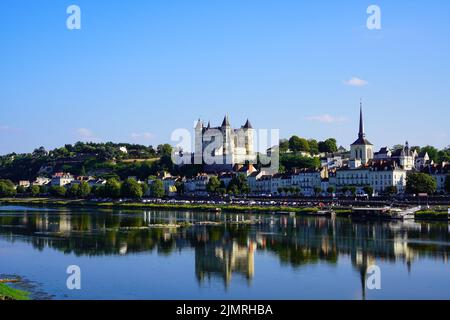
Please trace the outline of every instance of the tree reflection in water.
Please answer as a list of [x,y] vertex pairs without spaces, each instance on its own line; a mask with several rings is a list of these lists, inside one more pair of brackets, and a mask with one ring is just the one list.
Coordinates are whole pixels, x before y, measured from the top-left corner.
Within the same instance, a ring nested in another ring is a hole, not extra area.
[[[26,241],[38,250],[49,248],[79,256],[126,255],[148,252],[155,252],[161,255],[169,255],[178,251],[195,249],[195,270],[197,279],[201,283],[212,277],[219,277],[227,287],[233,274],[244,276],[250,284],[255,272],[254,254],[268,252],[278,256],[282,264],[296,268],[319,263],[337,264],[339,256],[349,256],[356,271],[360,273],[363,289],[367,268],[378,260],[398,262],[403,262],[410,271],[414,260],[424,256],[446,262],[450,248],[449,224],[445,223],[379,222],[356,223],[346,219],[336,219],[309,217],[297,217],[270,215],[256,215],[153,211],[104,211],[26,212],[3,212],[0,216],[0,234],[3,239]],[[176,226],[187,222],[192,225]]]

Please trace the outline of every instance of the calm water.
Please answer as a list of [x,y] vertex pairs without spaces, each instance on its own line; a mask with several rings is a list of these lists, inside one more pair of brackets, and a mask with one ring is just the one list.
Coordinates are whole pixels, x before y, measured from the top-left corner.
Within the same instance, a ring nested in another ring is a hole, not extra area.
[[[450,231],[448,223],[379,222],[353,223],[346,219],[310,218],[285,216],[143,211],[118,211],[30,210],[20,207],[0,207],[0,274],[21,276],[32,283],[34,291],[47,293],[56,299],[364,299],[450,299],[450,267],[448,261],[450,250]],[[82,271],[82,290],[72,292],[66,288],[66,268],[70,265],[79,265]],[[381,268],[381,290],[368,290],[364,284],[367,277],[367,267],[375,264]],[[192,227],[174,228],[174,224],[187,221],[193,223]]]

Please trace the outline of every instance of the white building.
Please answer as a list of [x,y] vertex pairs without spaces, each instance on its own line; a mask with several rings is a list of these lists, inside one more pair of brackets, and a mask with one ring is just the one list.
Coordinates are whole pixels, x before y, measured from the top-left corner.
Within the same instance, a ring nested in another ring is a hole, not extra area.
[[434,163],[430,158],[427,152],[426,151],[422,151],[421,153],[420,151],[415,160],[415,166],[416,170],[421,170],[428,165],[433,165]]
[[437,193],[441,193],[445,192],[445,186],[447,177],[450,175],[450,164],[448,163],[443,163],[439,165],[430,165],[422,169],[421,172],[424,173],[429,174],[436,181],[437,185]]
[[73,180],[74,182],[74,178],[71,174],[67,173],[57,173],[52,176],[51,183],[50,181],[51,186],[65,186],[71,184]]
[[256,189],[257,193],[262,194],[268,194],[272,193],[272,175],[262,175],[256,182]]
[[[210,172],[217,172],[231,170],[235,164],[256,163],[257,157],[254,147],[254,130],[249,120],[239,129],[233,129],[230,124],[228,117],[226,115],[220,127],[211,127],[210,122],[206,127],[200,119],[195,128],[195,148],[194,163],[199,164],[205,164],[205,171]],[[212,157],[208,162],[204,157],[204,152]],[[215,141],[220,138],[222,141]]]
[[294,187],[299,188],[302,194],[307,196],[311,196],[315,194],[315,188],[321,188],[322,179],[328,177],[328,171],[325,169],[301,169],[299,170],[295,170],[291,177],[291,185]]
[[399,166],[408,171],[413,170],[415,167],[415,160],[417,156],[417,152],[415,150],[411,150],[408,142],[406,142],[404,147],[393,151],[391,155],[390,160],[392,160],[396,161]]
[[334,155],[330,156],[322,157],[320,161],[321,161],[321,167],[329,169],[329,170],[339,168],[343,166],[344,160],[342,156],[340,155]]
[[37,177],[35,181],[33,182],[32,183],[33,186],[43,186],[49,184],[51,181],[51,179],[44,177]]
[[209,182],[210,178],[211,177],[205,174],[200,174],[190,179],[186,179],[184,183],[184,188],[185,192],[200,195],[206,195],[207,191],[207,186]]
[[395,187],[398,193],[404,193],[406,188],[406,183],[407,171],[400,166],[394,161],[380,161],[372,164],[370,168],[369,177],[370,186],[372,187],[375,192],[381,192],[386,191],[387,188],[391,187]]
[[256,171],[252,173],[247,177],[248,184],[251,192],[251,193],[255,194],[260,193],[258,187],[258,180],[264,175],[264,171]]
[[272,176],[270,193],[273,194],[277,194],[284,193],[279,191],[283,188],[287,188],[292,187],[291,179],[291,175],[287,174],[276,174]]

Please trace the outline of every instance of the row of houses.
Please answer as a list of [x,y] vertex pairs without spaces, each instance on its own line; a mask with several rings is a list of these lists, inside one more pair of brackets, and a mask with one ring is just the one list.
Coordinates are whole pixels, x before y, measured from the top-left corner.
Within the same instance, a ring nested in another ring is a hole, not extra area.
[[[300,193],[306,196],[312,196],[318,193],[327,193],[327,191],[339,192],[349,187],[356,187],[357,191],[361,192],[367,187],[371,187],[376,194],[394,190],[398,193],[404,193],[406,189],[407,174],[420,171],[406,170],[394,161],[390,160],[373,160],[369,164],[353,169],[349,167],[342,167],[338,169],[329,169],[325,167],[318,169],[297,169],[289,173],[267,174],[263,171],[229,172],[218,174],[209,174],[203,173],[191,178],[176,177],[168,175],[157,178],[162,181],[167,195],[174,195],[179,191],[175,185],[182,186],[185,194],[204,196],[208,195],[207,186],[211,177],[216,176],[219,180],[222,186],[226,188],[234,177],[245,173],[251,194],[256,195],[275,195],[289,193]],[[444,163],[439,165],[434,164],[424,167],[420,172],[428,174],[437,181],[437,192],[441,193],[445,191],[445,181],[450,172],[450,164]]]
[[31,182],[27,180],[19,181],[19,186],[26,187],[34,186],[61,187],[69,187],[75,184],[80,184],[83,182],[87,182],[90,187],[96,187],[103,186],[107,183],[105,179],[96,178],[89,176],[78,176],[76,177],[69,173],[57,172],[50,178],[39,176],[35,180]]

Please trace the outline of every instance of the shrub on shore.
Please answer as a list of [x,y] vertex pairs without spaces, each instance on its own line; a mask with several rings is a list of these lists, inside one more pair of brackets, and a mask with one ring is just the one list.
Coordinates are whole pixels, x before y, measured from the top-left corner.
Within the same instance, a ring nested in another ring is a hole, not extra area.
[[415,217],[417,219],[431,219],[444,220],[448,220],[449,217],[448,212],[444,211],[436,211],[427,210],[423,211],[420,211],[416,212]]
[[6,284],[0,283],[0,300],[29,300],[29,293],[9,287]]

